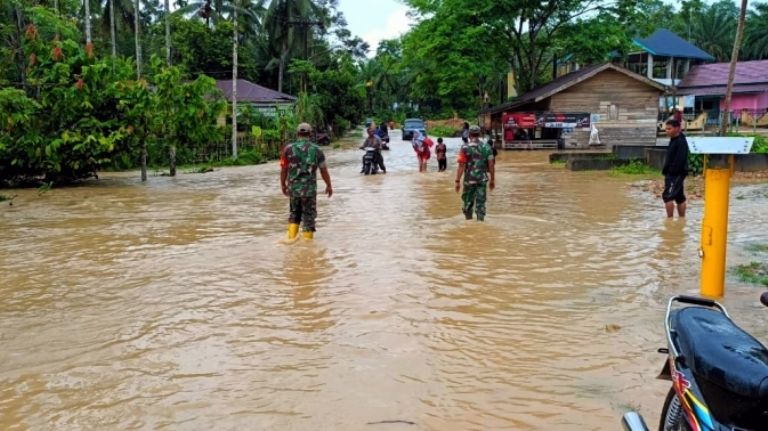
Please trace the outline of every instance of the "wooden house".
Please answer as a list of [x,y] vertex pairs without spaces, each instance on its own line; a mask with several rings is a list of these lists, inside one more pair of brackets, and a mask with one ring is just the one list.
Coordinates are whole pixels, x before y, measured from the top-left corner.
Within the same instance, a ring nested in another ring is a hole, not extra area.
[[552,81],[506,103],[481,112],[481,124],[503,138],[503,148],[588,148],[590,141],[590,134],[594,126],[598,131],[601,146],[626,145],[655,145],[659,106],[659,98],[666,90],[665,85],[611,63],[587,66]]

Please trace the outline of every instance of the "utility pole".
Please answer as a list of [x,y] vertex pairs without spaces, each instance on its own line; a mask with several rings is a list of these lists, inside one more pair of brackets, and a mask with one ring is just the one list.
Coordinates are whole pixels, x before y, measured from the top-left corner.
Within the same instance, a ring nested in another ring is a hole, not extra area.
[[730,125],[730,114],[732,94],[735,76],[736,63],[738,62],[738,59],[744,31],[746,13],[748,0],[742,0],[740,13],[737,30],[732,53],[726,90],[723,115],[721,127],[721,136],[726,136]]

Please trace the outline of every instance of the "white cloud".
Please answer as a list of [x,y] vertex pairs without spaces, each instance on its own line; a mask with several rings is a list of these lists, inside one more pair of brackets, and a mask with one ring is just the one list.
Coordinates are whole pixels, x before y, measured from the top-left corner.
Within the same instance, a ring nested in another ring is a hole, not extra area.
[[369,57],[374,57],[380,41],[395,38],[407,32],[412,24],[412,19],[407,16],[408,8],[405,6],[400,6],[393,12],[389,16],[386,21],[381,23],[380,25],[376,25],[360,37],[370,45]]

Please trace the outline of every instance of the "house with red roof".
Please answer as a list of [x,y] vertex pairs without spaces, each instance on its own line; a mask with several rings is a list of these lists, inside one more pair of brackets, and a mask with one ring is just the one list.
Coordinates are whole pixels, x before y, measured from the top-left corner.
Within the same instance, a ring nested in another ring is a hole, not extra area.
[[[695,105],[694,109],[698,112],[707,112],[709,118],[719,118],[720,114],[724,109],[725,96],[729,70],[729,63],[714,63],[701,65],[692,68],[678,87],[679,94],[693,96],[695,97]],[[755,118],[764,115],[768,109],[768,60],[759,60],[755,61],[737,62],[731,105],[731,111],[735,118],[746,112],[750,116]]]

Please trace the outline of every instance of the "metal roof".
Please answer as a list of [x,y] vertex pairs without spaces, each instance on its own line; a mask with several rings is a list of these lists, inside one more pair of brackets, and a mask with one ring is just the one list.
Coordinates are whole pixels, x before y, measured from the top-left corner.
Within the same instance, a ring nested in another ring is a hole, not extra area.
[[[721,85],[717,86],[692,87],[686,88],[679,88],[678,93],[682,95],[707,96],[724,96],[726,92],[726,85]],[[744,94],[768,92],[768,83],[763,84],[741,85],[734,85],[733,90],[733,94]]]
[[[296,97],[267,88],[243,79],[237,79],[237,98],[239,102],[266,103],[292,103],[296,101]],[[232,101],[232,80],[216,80],[216,86],[223,91],[225,97],[228,101]]]
[[[730,63],[715,63],[696,66],[691,69],[679,86],[682,87],[725,86],[727,83]],[[749,84],[768,83],[768,60],[759,60],[755,61],[737,62],[734,84]]]
[[661,28],[645,39],[634,39],[633,42],[651,54],[661,56],[680,58],[697,59],[712,61],[716,60],[713,56],[685,40],[669,30]]

